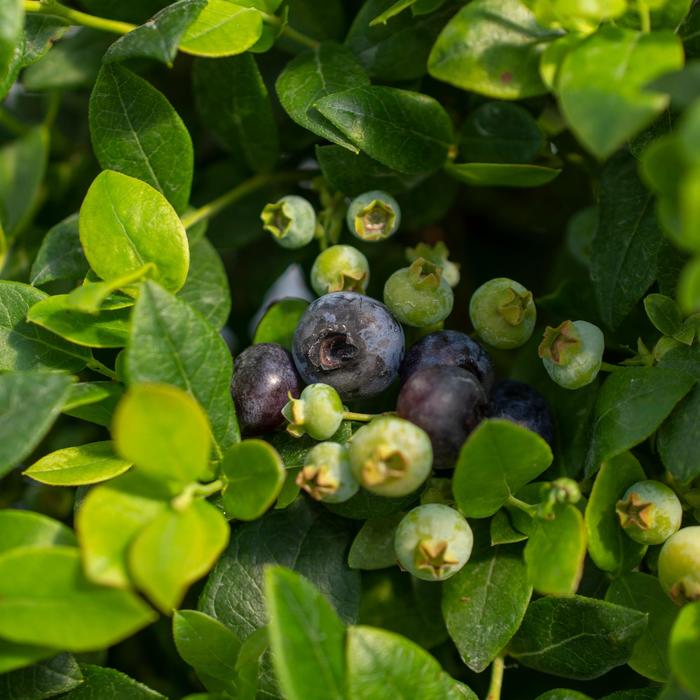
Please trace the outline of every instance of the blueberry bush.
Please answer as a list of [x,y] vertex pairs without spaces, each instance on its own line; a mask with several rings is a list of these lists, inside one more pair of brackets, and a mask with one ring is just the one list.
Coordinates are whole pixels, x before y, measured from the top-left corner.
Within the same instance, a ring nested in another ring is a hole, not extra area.
[[11,700],[275,700],[692,700],[700,694],[700,6],[687,0],[0,0],[0,698]]

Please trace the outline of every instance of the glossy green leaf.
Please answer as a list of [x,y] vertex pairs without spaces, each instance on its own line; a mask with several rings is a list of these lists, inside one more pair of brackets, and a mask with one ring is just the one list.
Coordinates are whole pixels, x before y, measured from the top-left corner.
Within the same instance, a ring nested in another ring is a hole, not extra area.
[[627,536],[622,529],[615,509],[617,502],[631,485],[646,478],[644,471],[636,458],[631,453],[627,452],[603,462],[597,475],[585,510],[585,520],[588,537],[588,549],[591,558],[598,568],[611,573],[620,573],[631,569],[639,564],[646,550],[646,546],[638,543]]
[[274,303],[268,308],[256,327],[253,343],[278,343],[291,351],[294,332],[309,303],[305,299],[287,298]]
[[222,0],[208,0],[207,4],[196,19],[186,30],[180,42],[179,48],[183,52],[199,56],[223,57],[242,53],[253,46],[261,36],[263,30],[262,15],[255,9]]
[[70,388],[67,398],[62,408],[62,412],[75,417],[107,427],[111,426],[113,414],[119,401],[123,394],[124,390],[121,384],[110,382],[85,382],[73,384]]
[[575,593],[581,579],[586,551],[586,530],[581,512],[572,504],[555,509],[555,517],[550,519],[535,518],[524,553],[530,583],[538,593],[546,595],[567,595]]
[[36,372],[16,372],[0,374],[0,475],[4,475],[16,466],[33,451],[50,428],[60,411],[63,403],[68,394],[72,378],[60,374],[34,371]]
[[[408,174],[431,172],[444,164],[453,137],[450,119],[442,106],[433,98],[412,91],[380,86],[354,87],[316,100],[315,107],[325,117],[353,143],[370,157],[391,168]],[[391,122],[387,121],[386,114],[392,114]]]
[[510,544],[517,543],[527,539],[527,535],[523,534],[514,527],[507,509],[501,509],[491,518],[490,525],[490,533],[491,545]]
[[44,456],[23,472],[27,476],[42,483],[57,486],[76,486],[101,482],[120,475],[131,467],[131,462],[120,458],[115,454],[111,441],[103,441],[61,449]]
[[71,291],[65,300],[65,305],[75,310],[91,314],[97,314],[102,310],[107,311],[125,309],[132,307],[134,303],[132,298],[118,292],[122,290],[134,291],[133,285],[140,282],[155,269],[154,263],[147,263],[131,272],[112,278],[108,281],[90,281],[98,278],[94,273],[90,273],[83,284]]
[[479,548],[459,572],[444,583],[442,611],[450,635],[466,665],[477,673],[482,672],[511,639],[520,625],[530,600],[532,589],[527,579],[527,572],[522,556],[522,548],[512,544]]
[[535,165],[521,164],[481,163],[457,163],[448,165],[445,170],[448,174],[461,182],[471,186],[496,187],[537,187],[545,185],[557,178],[562,171],[559,169]]
[[170,509],[159,514],[138,534],[129,548],[128,559],[129,571],[135,583],[164,614],[171,614],[173,609],[179,606],[189,586],[208,572],[228,543],[229,527],[224,517],[217,508],[206,500],[196,500],[184,509]]
[[656,329],[663,334],[677,339],[683,343],[683,317],[679,308],[675,301],[671,298],[662,294],[651,294],[644,298],[644,305],[647,316]]
[[79,237],[78,222],[78,214],[73,214],[51,228],[44,238],[32,266],[30,274],[31,285],[38,286],[57,280],[82,280],[90,269],[83,252]]
[[281,457],[273,447],[263,440],[249,439],[232,446],[224,455],[221,464],[221,470],[225,484],[222,493],[224,509],[229,517],[238,520],[253,520],[259,517],[274,504],[285,481],[285,469]]
[[700,670],[698,666],[698,653],[700,649],[700,602],[695,602],[685,606],[680,612],[671,632],[669,647],[670,664],[673,672],[683,686],[696,695],[700,693]]
[[471,434],[461,450],[453,478],[453,492],[459,509],[468,517],[482,518],[493,515],[505,503],[509,496],[514,494],[523,486],[538,476],[552,463],[552,453],[547,443],[538,435],[510,421],[499,419],[486,419]]
[[569,52],[563,63],[558,81],[558,93],[563,113],[571,128],[583,145],[600,159],[607,158],[627,140],[649,125],[668,103],[668,96],[644,88],[655,78],[666,72],[679,69],[683,63],[682,42],[671,32],[665,31],[642,33],[607,25]]
[[185,661],[197,671],[223,681],[231,681],[236,679],[236,663],[241,646],[241,641],[230,629],[214,618],[195,610],[180,610],[173,613],[173,638],[179,654]]
[[29,511],[10,509],[2,509],[0,513],[0,554],[17,547],[58,545],[72,546],[77,545],[75,535],[66,525],[45,515]]
[[166,384],[137,383],[132,385],[121,401],[115,414],[112,429],[115,451],[123,458],[154,478],[167,480],[184,485],[202,478],[207,475],[210,447],[210,427],[204,410],[193,397],[184,390]]
[[634,647],[646,628],[647,615],[632,609],[590,598],[574,596],[570,597],[543,597],[531,603],[520,628],[509,646],[509,654],[524,666],[538,671],[568,678],[583,680],[597,678],[612,669],[627,662],[632,655]]
[[235,155],[241,152],[250,168],[257,172],[265,172],[274,169],[279,153],[278,132],[268,91],[253,56],[247,53],[240,56],[219,59],[196,59],[193,70],[193,82],[196,104],[202,121],[228,151]]
[[268,630],[276,673],[284,696],[290,700],[345,700],[345,675],[344,650],[345,626],[331,604],[312,583],[293,571],[280,567],[270,567],[265,574],[265,601],[270,620]]
[[368,86],[370,82],[367,74],[349,50],[335,43],[327,42],[310,52],[303,53],[288,63],[278,76],[275,87],[280,102],[287,113],[296,123],[308,130],[347,149],[357,152],[360,147],[341,130],[337,128],[317,110],[316,105],[321,98],[353,88]]
[[388,516],[368,519],[360,529],[354,539],[348,554],[348,564],[350,568],[366,570],[382,569],[394,565],[396,561],[396,555],[394,545],[394,537],[396,528],[403,517],[402,512]]
[[74,689],[61,698],[65,700],[119,700],[126,698],[133,700],[166,700],[166,697],[121,672],[111,668],[89,664],[81,664],[80,668],[83,676],[83,682]]
[[99,163],[104,170],[113,170],[143,181],[163,194],[178,213],[184,212],[188,204],[193,172],[193,153],[191,139],[186,127],[165,96],[146,81],[119,65],[107,64],[100,70],[90,98],[89,117],[92,146]]
[[95,585],[86,580],[81,569],[80,554],[77,549],[65,547],[30,547],[11,550],[0,556],[0,634],[9,640],[32,644],[43,644],[72,651],[86,651],[111,645],[131,635],[154,620],[155,614],[135,596],[127,592]]
[[2,72],[2,68],[10,62],[14,53],[16,48],[21,44],[23,36],[24,10],[23,4],[17,0],[4,0],[0,5],[0,72]]
[[461,88],[499,99],[518,99],[542,94],[547,91],[540,79],[538,70],[539,58],[548,40],[554,39],[557,34],[538,25],[532,12],[518,0],[476,0],[460,10],[444,28],[433,48],[428,63],[429,72],[433,77]]
[[692,377],[659,367],[624,368],[614,372],[603,383],[596,402],[591,444],[587,461],[587,474],[594,473],[600,463],[613,457],[638,444],[651,435],[671,412],[676,404],[687,394],[694,384]]
[[669,679],[670,673],[668,654],[668,643],[672,628],[679,611],[662,588],[657,578],[647,574],[636,572],[629,572],[613,580],[605,595],[605,600],[648,614],[648,625],[642,636],[635,646],[628,664],[639,674],[658,682],[663,682]]
[[179,0],[159,11],[149,21],[124,35],[112,44],[104,57],[103,62],[110,63],[137,58],[146,58],[158,61],[171,67],[175,58],[180,40],[187,29],[196,19],[206,5],[206,0]]
[[700,475],[700,464],[697,459],[696,445],[700,439],[700,426],[697,418],[700,413],[700,387],[696,385],[687,396],[681,400],[659,430],[657,443],[658,451],[664,466],[679,483],[688,483]]
[[[79,665],[73,656],[67,653],[56,654],[56,649],[47,654],[53,657],[29,667],[0,675],[0,696],[10,698],[42,699],[57,696],[79,686],[84,680]],[[0,644],[5,645],[4,639]]]
[[177,299],[153,282],[145,282],[133,311],[131,336],[127,348],[126,374],[129,383],[146,382],[168,383],[190,392],[207,411],[218,455],[239,440],[238,427],[229,387],[232,373],[232,361],[229,349],[217,331],[199,314],[183,301]]

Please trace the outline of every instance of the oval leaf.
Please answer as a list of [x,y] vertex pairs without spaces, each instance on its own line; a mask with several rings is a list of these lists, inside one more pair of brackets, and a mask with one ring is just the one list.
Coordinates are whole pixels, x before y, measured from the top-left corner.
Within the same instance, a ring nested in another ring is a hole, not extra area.
[[471,186],[500,187],[537,187],[545,185],[551,182],[560,174],[562,170],[537,165],[519,164],[485,163],[459,163],[446,166],[446,172],[459,181]]

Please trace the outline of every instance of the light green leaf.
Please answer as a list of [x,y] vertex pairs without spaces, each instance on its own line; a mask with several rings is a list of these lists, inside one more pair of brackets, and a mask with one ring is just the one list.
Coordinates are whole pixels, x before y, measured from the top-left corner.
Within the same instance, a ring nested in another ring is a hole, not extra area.
[[[12,671],[32,666],[31,671],[35,671],[37,663],[43,660],[56,655],[57,649],[35,645],[23,644],[3,639],[0,639],[0,693],[3,688],[3,683],[8,687],[14,687],[17,682],[11,679],[7,680],[7,674]],[[22,674],[23,678],[27,674]]]
[[700,669],[698,662],[700,647],[700,602],[695,602],[685,606],[681,611],[672,630],[669,644],[670,664],[674,674],[684,687],[696,694],[700,694]]
[[271,305],[260,320],[256,328],[253,340],[253,344],[262,343],[277,343],[290,350],[292,349],[293,336],[299,321],[309,305],[308,300],[293,298],[285,298]]
[[82,204],[79,221],[81,242],[90,266],[100,278],[109,280],[135,271],[152,262],[156,269],[150,274],[168,290],[176,291],[184,285],[188,273],[189,251],[185,230],[174,209],[158,191],[146,183],[115,171],[105,170],[94,180]]
[[115,669],[89,664],[81,664],[80,669],[83,675],[83,682],[65,695],[61,695],[61,700],[120,700],[128,698],[130,700],[167,700],[166,697]]
[[31,285],[40,286],[56,280],[68,280],[75,281],[83,279],[89,270],[89,266],[83,252],[79,237],[78,222],[78,214],[73,214],[51,228],[44,238],[31,268],[30,277]]
[[101,482],[120,475],[128,470],[131,466],[131,462],[121,459],[115,454],[111,441],[102,441],[61,449],[44,456],[22,473],[41,483],[57,486],[76,486]]
[[471,186],[498,187],[537,187],[545,185],[553,181],[561,173],[560,169],[528,164],[476,163],[457,163],[448,165],[445,169],[447,173],[459,181]]
[[0,554],[17,547],[34,546],[49,546],[54,545],[77,546],[76,538],[72,530],[62,523],[42,514],[24,510],[4,509],[0,511]]
[[17,47],[21,44],[23,36],[24,12],[24,5],[18,0],[4,0],[0,4],[0,74],[4,72],[5,66],[9,64]]

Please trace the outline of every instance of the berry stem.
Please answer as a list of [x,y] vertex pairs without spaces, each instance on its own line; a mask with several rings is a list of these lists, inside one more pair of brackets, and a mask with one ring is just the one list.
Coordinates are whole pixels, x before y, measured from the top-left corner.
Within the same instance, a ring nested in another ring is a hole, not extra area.
[[504,657],[500,655],[493,660],[491,671],[491,679],[488,694],[486,700],[500,700],[505,666]]
[[95,358],[94,357],[88,361],[87,366],[88,368],[113,380],[117,379],[116,373],[111,369]]
[[529,504],[511,495],[508,497],[507,504],[508,504],[521,510],[526,513],[532,517],[536,517],[538,510],[538,506]]
[[181,511],[189,507],[195,498],[205,498],[222,490],[224,486],[224,482],[219,479],[206,484],[196,482],[192,483],[186,486],[181,493],[176,496],[171,502],[172,507],[177,511]]
[[302,45],[313,50],[320,48],[320,42],[300,32],[287,24],[279,17],[268,13],[260,12],[262,16],[263,22],[271,26],[278,27],[282,26],[280,34]]
[[277,173],[256,175],[241,183],[217,198],[197,209],[183,215],[181,219],[185,228],[189,228],[202,221],[213,217],[232,204],[259,189],[268,185],[295,182],[309,179],[313,176],[313,172],[304,170],[286,171]]
[[646,0],[638,0],[638,12],[640,20],[641,31],[648,34],[651,30],[651,21],[650,10],[647,4]]
[[343,420],[363,422],[369,422],[380,414],[371,414],[351,412],[344,412],[343,416]]
[[618,371],[624,368],[610,363],[604,362],[602,362],[600,366],[600,371],[612,372]]
[[45,14],[62,17],[73,24],[122,35],[134,30],[137,25],[125,22],[98,17],[65,6],[55,0],[24,0],[23,4],[26,12]]

